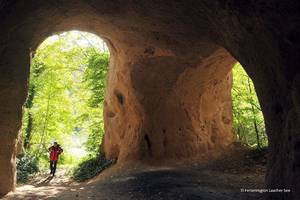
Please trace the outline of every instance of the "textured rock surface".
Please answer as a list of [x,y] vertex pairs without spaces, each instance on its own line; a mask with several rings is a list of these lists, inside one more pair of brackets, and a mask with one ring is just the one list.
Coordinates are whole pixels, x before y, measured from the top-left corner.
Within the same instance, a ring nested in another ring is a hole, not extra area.
[[[178,159],[206,154],[211,150],[223,148],[232,141],[232,134],[231,93],[231,77],[229,73],[235,61],[223,48],[212,48],[194,58],[177,57],[169,55],[153,48],[150,55],[144,55],[148,49],[133,53],[143,55],[139,57],[127,54],[120,58],[111,67],[105,106],[105,115],[106,131],[103,148],[108,157],[118,157],[120,163],[128,160],[159,160]],[[124,86],[130,84],[129,88]]]
[[241,63],[253,80],[264,113],[270,148],[266,183],[269,188],[291,188],[293,193],[269,194],[271,199],[299,199],[300,181],[299,98],[299,81],[300,68],[299,63],[300,51],[299,2],[295,0],[280,1],[276,0],[241,1],[235,0],[214,0],[144,1],[126,0],[122,1],[70,0],[59,1],[4,0],[0,2],[0,125],[0,195],[14,189],[14,161],[17,143],[18,130],[21,124],[22,106],[25,100],[29,65],[29,52],[37,47],[45,38],[53,33],[75,29],[92,32],[106,39],[110,46],[112,55],[106,97],[105,114],[106,134],[103,148],[108,156],[118,157],[120,162],[138,159],[152,160],[167,159],[178,159],[191,155],[195,156],[222,148],[232,140],[229,131],[231,125],[229,92],[230,82],[229,70],[234,60],[229,53]]

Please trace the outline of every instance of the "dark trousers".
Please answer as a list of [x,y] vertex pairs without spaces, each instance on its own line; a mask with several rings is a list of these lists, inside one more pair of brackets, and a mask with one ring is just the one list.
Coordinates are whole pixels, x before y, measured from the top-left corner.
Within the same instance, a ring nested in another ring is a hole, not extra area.
[[53,174],[54,175],[56,171],[56,169],[57,161],[50,161],[50,166],[51,174]]

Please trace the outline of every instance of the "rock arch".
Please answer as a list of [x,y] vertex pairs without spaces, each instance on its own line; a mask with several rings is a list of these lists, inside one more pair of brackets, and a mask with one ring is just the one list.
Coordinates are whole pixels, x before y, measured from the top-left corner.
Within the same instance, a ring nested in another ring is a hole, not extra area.
[[[122,1],[68,0],[64,1],[2,0],[0,4],[0,128],[1,133],[0,150],[0,194],[4,194],[13,189],[15,182],[15,150],[22,117],[22,106],[25,100],[29,70],[29,53],[45,38],[52,33],[76,29],[95,33],[108,41],[112,54],[106,96],[105,115],[106,133],[103,148],[107,156],[118,157],[120,161],[145,158],[158,159],[162,157],[177,158],[199,153],[225,145],[231,140],[228,134],[213,134],[227,131],[230,126],[230,119],[223,118],[222,112],[228,117],[228,95],[225,90],[230,84],[226,73],[236,58],[244,67],[253,80],[265,117],[270,152],[266,182],[268,187],[277,188],[290,188],[293,192],[289,194],[280,194],[271,198],[299,198],[298,190],[300,186],[299,175],[299,104],[298,100],[299,48],[299,3],[293,0],[280,3],[276,0],[266,1],[261,0],[244,2],[232,0],[225,1],[195,0],[175,1]],[[215,98],[213,94],[224,96],[222,101]],[[213,112],[220,109],[223,111],[212,117]],[[184,144],[177,143],[184,138]],[[223,131],[215,131],[221,127]],[[210,94],[204,94],[207,89]],[[201,99],[196,103],[196,97]]]

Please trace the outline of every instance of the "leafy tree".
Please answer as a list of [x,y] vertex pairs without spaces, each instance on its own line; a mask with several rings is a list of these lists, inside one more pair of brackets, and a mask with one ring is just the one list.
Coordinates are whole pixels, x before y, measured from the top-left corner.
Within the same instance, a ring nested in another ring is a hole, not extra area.
[[91,92],[90,98],[88,99],[89,113],[86,113],[86,117],[88,117],[90,123],[89,128],[89,133],[90,131],[89,137],[86,143],[87,149],[92,152],[96,152],[99,151],[99,144],[101,143],[104,132],[103,113],[102,114],[103,109],[104,95],[106,84],[106,79],[105,79],[107,72],[109,61],[109,54],[101,54],[100,56],[95,52],[89,57],[87,68],[84,75],[84,81],[86,84],[86,86]]
[[[36,156],[40,163],[47,163],[48,157],[47,149],[53,139],[57,140],[66,150],[62,156],[60,161],[69,162],[76,160],[71,157],[75,154],[71,151],[74,144],[74,137],[83,141],[87,141],[85,145],[86,150],[94,154],[101,141],[103,133],[104,135],[102,114],[106,74],[109,60],[109,54],[100,50],[99,45],[103,44],[93,35],[87,33],[75,32],[68,32],[50,38],[44,41],[40,46],[36,52],[31,65],[30,81],[27,100],[24,106],[24,114],[22,130],[26,152]],[[79,141],[80,145],[84,143]]]
[[233,117],[234,115],[233,125],[234,131],[237,135],[237,139],[251,146],[255,146],[258,148],[262,148],[263,146],[267,146],[267,138],[265,132],[265,128],[263,115],[260,106],[254,87],[253,82],[244,70],[240,63],[237,63],[233,69],[233,85],[232,89],[233,111]]

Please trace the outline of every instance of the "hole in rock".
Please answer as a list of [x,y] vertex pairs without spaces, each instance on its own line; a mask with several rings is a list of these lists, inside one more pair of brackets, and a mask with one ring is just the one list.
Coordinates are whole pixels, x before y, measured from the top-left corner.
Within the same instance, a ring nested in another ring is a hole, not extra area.
[[110,119],[111,118],[115,117],[115,113],[111,111],[107,111],[107,115]]
[[118,102],[122,105],[124,104],[125,99],[123,95],[120,91],[116,90],[115,89],[114,93],[117,98]]
[[[72,176],[77,180],[83,180],[87,173],[81,166],[87,165],[82,162],[90,163],[95,162],[96,157],[101,156],[99,146],[102,140],[104,133],[104,127],[102,114],[104,102],[104,93],[106,82],[106,75],[110,57],[108,49],[104,41],[96,35],[90,33],[78,31],[71,31],[53,35],[44,40],[35,51],[35,55],[31,58],[30,75],[27,100],[24,106],[24,112],[22,128],[23,152],[17,157],[25,162],[17,162],[17,168],[21,170],[25,170],[27,165],[35,169],[31,171],[18,171],[17,178],[19,182],[25,181],[26,177],[40,170],[49,172],[49,149],[56,141],[64,151],[59,156],[57,168],[57,173],[62,174],[70,167],[75,167],[74,172]],[[113,112],[108,112],[109,117],[115,116]],[[64,174],[67,178],[69,174]]]
[[144,137],[144,139],[146,143],[146,148],[147,146],[148,151],[151,151],[151,143],[148,135],[146,134]]
[[[233,68],[232,71],[233,80],[231,92],[232,100],[233,127],[233,132],[235,135],[237,141],[250,147],[260,149],[268,147],[268,139],[266,133],[265,127],[264,118],[253,83],[251,79],[240,63],[236,63]],[[226,124],[231,124],[227,119],[223,122]]]

